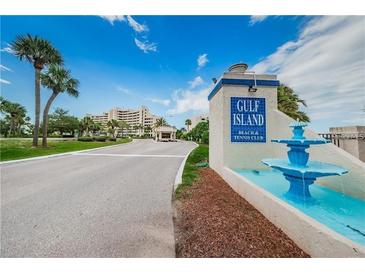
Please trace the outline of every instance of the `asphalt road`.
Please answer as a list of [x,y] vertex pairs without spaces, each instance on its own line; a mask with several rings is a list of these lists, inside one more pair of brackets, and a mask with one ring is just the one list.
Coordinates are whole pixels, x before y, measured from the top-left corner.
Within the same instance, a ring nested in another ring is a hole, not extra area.
[[111,148],[105,148],[93,151],[45,159],[1,165],[1,257],[175,257],[171,201],[172,190],[176,174],[186,154],[195,146],[191,143],[184,142],[168,143],[159,143],[149,140],[139,140],[135,142]]

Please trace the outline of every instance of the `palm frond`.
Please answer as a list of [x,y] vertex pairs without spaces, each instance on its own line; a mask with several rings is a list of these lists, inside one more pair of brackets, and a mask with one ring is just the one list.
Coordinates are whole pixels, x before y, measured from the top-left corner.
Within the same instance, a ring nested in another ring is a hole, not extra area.
[[44,65],[48,66],[52,64],[62,65],[63,61],[62,57],[60,53],[57,49],[52,46],[51,42],[39,37],[28,34],[24,35],[17,36],[15,40],[11,44],[10,42],[10,47],[14,55],[21,60],[25,59],[36,67],[39,68],[43,68]]

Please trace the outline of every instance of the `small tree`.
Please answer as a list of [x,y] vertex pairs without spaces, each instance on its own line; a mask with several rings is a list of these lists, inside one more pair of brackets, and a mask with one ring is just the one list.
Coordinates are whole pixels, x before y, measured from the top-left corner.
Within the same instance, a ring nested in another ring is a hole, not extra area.
[[56,108],[56,110],[51,114],[49,114],[48,130],[48,134],[51,134],[57,132],[62,136],[65,133],[69,133],[73,136],[75,135],[75,131],[79,129],[79,122],[78,118],[74,116],[68,115],[68,111],[61,108]]
[[79,126],[80,130],[84,135],[84,136],[88,136],[92,126],[94,123],[94,122],[91,117],[87,116],[80,121],[80,122]]
[[96,133],[100,133],[101,129],[102,129],[102,125],[99,123],[93,123],[90,128],[91,131],[94,136]]
[[160,117],[162,118],[158,118],[155,123],[154,127],[156,128],[162,126],[167,126],[168,124],[166,120],[164,119],[166,118]]
[[209,130],[209,123],[208,121],[206,122],[201,122],[196,125],[189,133],[191,133],[192,139],[195,141],[202,142],[203,133]]
[[118,126],[121,130],[121,136],[123,139],[124,135],[124,131],[126,128],[127,130],[129,126],[127,122],[123,121],[119,121],[118,124]]
[[21,130],[22,126],[29,122],[30,118],[26,116],[26,111],[25,107],[17,103],[13,103],[1,97],[0,98],[0,112],[6,115],[3,123],[3,127],[7,129],[5,121],[9,121],[9,130],[7,135],[6,133],[6,136],[10,135],[11,136],[21,135]]
[[184,134],[182,130],[181,129],[177,129],[176,134],[176,138],[178,139],[182,139]]
[[9,137],[8,136],[10,129],[10,123],[6,120],[4,119],[0,119],[0,135],[5,137]]
[[207,130],[202,133],[201,142],[205,144],[209,144],[209,130]]
[[113,138],[117,138],[116,137],[117,128],[119,127],[119,124],[117,120],[113,119],[107,122],[108,132],[111,133]]

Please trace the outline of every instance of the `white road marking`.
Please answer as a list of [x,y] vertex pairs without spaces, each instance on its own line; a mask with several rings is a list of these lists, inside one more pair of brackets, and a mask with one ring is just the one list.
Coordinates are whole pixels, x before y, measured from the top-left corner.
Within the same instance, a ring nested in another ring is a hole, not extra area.
[[71,155],[78,156],[101,156],[120,157],[150,157],[167,158],[183,158],[187,155],[168,155],[150,154],[116,154],[98,153],[75,153]]

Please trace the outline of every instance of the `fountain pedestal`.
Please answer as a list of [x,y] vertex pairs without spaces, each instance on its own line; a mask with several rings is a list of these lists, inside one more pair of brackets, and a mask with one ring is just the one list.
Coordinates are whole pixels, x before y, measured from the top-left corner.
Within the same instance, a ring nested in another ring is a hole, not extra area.
[[310,180],[308,177],[307,180],[302,180],[304,179],[300,178],[286,174],[284,174],[285,178],[290,182],[290,186],[288,192],[289,195],[293,195],[295,197],[301,197],[311,198],[311,195],[309,189],[309,185],[313,184],[315,180],[315,179]]
[[290,125],[293,129],[293,135],[291,139],[275,139],[271,142],[283,143],[286,144],[289,149],[288,156],[289,161],[282,159],[263,159],[262,161],[264,164],[281,171],[290,184],[290,185],[287,195],[306,200],[311,199],[311,193],[310,195],[309,185],[313,184],[317,178],[326,176],[341,175],[347,173],[348,171],[341,167],[331,164],[314,161],[309,161],[309,153],[305,150],[312,145],[326,144],[328,142],[324,139],[306,139],[304,136],[304,127],[308,125],[300,122],[296,122]]

